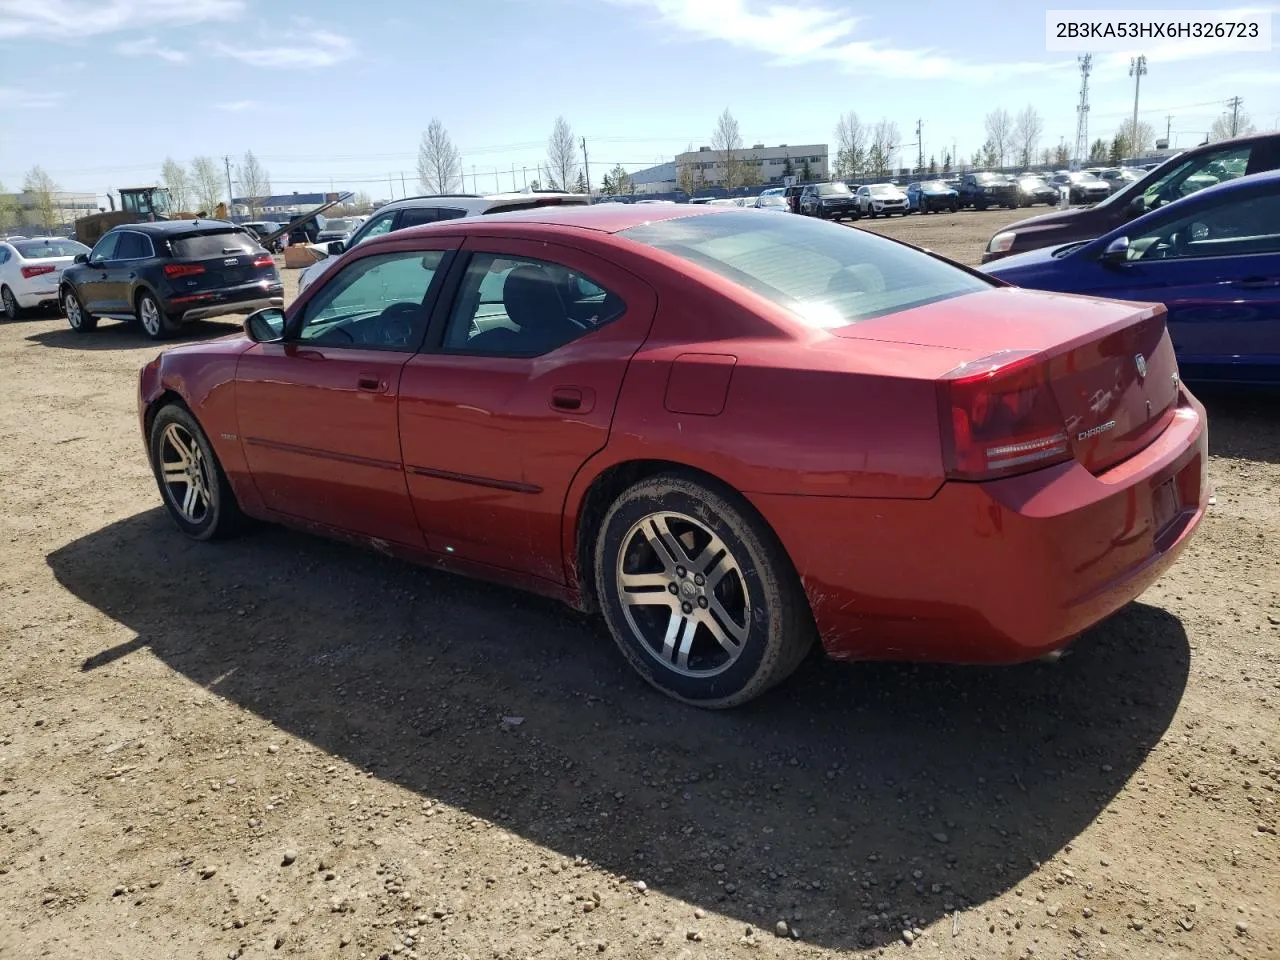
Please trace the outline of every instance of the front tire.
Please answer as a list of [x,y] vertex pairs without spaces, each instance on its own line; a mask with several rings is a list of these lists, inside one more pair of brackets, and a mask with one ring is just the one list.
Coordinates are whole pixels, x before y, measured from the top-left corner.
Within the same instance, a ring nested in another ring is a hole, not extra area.
[[180,404],[169,403],[157,412],[151,424],[148,445],[153,472],[166,508],[171,518],[183,533],[195,540],[204,541],[225,537],[235,532],[243,523],[243,516],[229,484],[204,431],[190,411]]
[[98,318],[88,313],[83,307],[74,289],[69,288],[64,291],[62,302],[63,311],[72,330],[78,333],[87,333],[96,329]]
[[595,549],[596,590],[609,629],[625,658],[647,682],[674,699],[705,708],[729,708],[754,698],[792,674],[812,646],[815,631],[807,601],[788,558],[769,527],[733,495],[681,474],[663,474],[632,485],[612,504],[601,526]]
[[161,340],[169,338],[178,332],[181,324],[173,320],[163,311],[154,295],[144,291],[137,296],[135,315],[145,334],[152,340]]

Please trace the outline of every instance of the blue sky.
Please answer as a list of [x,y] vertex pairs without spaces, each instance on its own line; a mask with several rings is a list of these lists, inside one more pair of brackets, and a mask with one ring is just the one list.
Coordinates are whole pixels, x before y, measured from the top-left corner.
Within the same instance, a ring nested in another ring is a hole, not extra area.
[[[401,173],[413,194],[418,140],[433,115],[441,118],[483,190],[511,188],[511,168],[532,167],[545,158],[547,136],[558,113],[587,141],[594,180],[616,162],[632,169],[668,159],[688,144],[707,144],[718,113],[730,107],[748,144],[831,142],[839,113],[854,109],[865,122],[890,117],[912,143],[916,118],[923,120],[926,158],[955,146],[966,157],[983,141],[983,114],[997,106],[1015,112],[1030,102],[1044,117],[1044,146],[1073,141],[1079,80],[1074,54],[1045,52],[1045,7],[1103,7],[1083,0],[1038,5],[1007,0],[917,0],[900,8],[883,0],[582,0],[270,0],[0,0],[0,181],[14,190],[31,164],[42,164],[63,188],[97,191],[156,180],[164,157],[257,153],[277,190],[366,189],[375,199],[401,195]],[[1228,97],[1239,95],[1259,130],[1280,126],[1280,53],[1216,53],[1183,48],[1145,49],[1150,69],[1142,84],[1141,116],[1163,134],[1169,113],[1176,147],[1198,143]],[[1133,108],[1128,52],[1097,54],[1091,84],[1091,133],[1110,136]],[[1111,1],[1110,8],[1181,9],[1210,3]]]

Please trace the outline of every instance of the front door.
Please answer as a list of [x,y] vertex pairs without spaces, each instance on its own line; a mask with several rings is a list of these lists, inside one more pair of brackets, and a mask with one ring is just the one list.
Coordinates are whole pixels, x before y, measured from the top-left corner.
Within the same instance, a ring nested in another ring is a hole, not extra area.
[[1164,302],[1168,310],[1168,329],[1184,375],[1191,379],[1276,379],[1265,372],[1280,365],[1280,190],[1273,186],[1270,195],[1256,191],[1234,191],[1218,198],[1196,198],[1188,208],[1171,207],[1169,213],[1130,237],[1130,259],[1118,267],[1098,270],[1099,281],[1092,293],[1126,299]]
[[103,310],[107,312],[132,313],[135,307],[130,299],[133,282],[137,275],[138,268],[146,261],[154,257],[154,247],[149,237],[134,231],[122,231],[112,258],[107,262],[102,292]]
[[565,582],[560,535],[565,499],[571,481],[584,462],[607,442],[615,405],[628,362],[646,336],[656,308],[655,292],[632,274],[574,248],[549,243],[482,238],[467,241],[458,290],[433,347],[408,361],[400,385],[400,433],[409,489],[430,549],[449,556],[532,575],[554,583]]
[[349,261],[322,282],[289,313],[284,342],[255,345],[243,354],[238,363],[236,402],[241,436],[248,465],[265,506],[280,514],[380,540],[420,547],[423,539],[406,488],[397,429],[397,406],[402,368],[422,343],[431,306],[457,240],[434,237],[407,250],[403,244]]
[[90,253],[77,287],[82,307],[87,311],[94,314],[109,310],[106,304],[108,294],[107,279],[109,267],[113,259],[120,236],[120,232],[110,232],[99,239]]

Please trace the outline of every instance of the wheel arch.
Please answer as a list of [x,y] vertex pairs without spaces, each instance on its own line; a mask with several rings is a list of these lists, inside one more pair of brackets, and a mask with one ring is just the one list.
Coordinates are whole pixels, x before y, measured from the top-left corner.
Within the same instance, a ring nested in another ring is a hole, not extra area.
[[789,567],[787,574],[799,578],[786,546],[766,518],[734,485],[706,469],[671,460],[637,458],[619,461],[603,468],[585,485],[585,489],[572,503],[576,508],[572,513],[566,512],[566,527],[570,581],[576,588],[579,608],[586,612],[596,612],[599,608],[595,579],[595,546],[604,517],[615,500],[628,488],[651,477],[663,474],[674,474],[703,483],[733,502],[743,513],[757,521],[765,535],[773,539]]

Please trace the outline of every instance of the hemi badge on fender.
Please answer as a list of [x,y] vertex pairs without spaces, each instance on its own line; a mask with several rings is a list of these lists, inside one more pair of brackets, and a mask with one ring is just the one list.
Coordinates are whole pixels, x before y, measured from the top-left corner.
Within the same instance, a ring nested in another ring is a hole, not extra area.
[[1077,435],[1078,441],[1083,441],[1100,435],[1112,429],[1116,426],[1116,421],[1113,419],[1082,432]]

